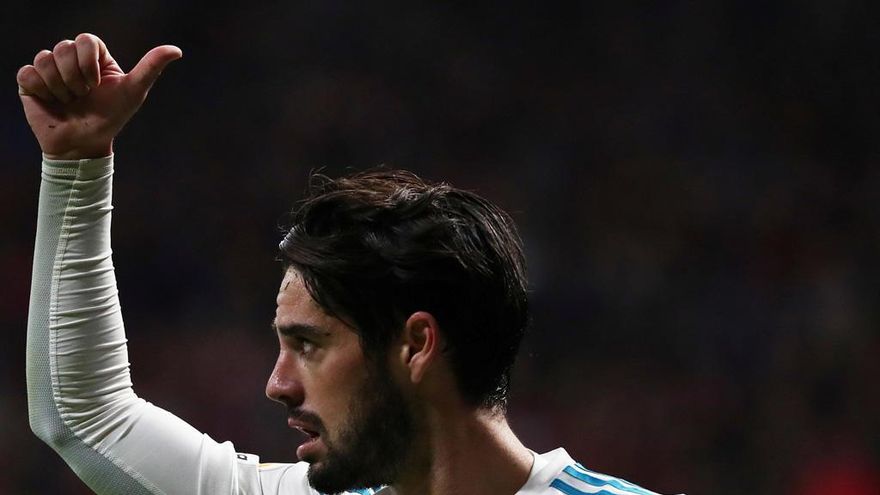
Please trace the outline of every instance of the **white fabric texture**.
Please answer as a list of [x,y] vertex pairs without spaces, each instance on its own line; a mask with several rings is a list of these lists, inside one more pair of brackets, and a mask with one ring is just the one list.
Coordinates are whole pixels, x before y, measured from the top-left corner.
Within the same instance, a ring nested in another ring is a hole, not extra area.
[[[28,335],[27,361],[30,420],[35,433],[55,449],[86,483],[98,494],[140,493],[161,494],[273,494],[260,486],[260,470],[254,457],[239,459],[230,442],[219,444],[175,416],[137,397],[132,388],[124,329],[111,255],[110,236],[113,157],[103,159],[71,161],[44,160],[40,196]],[[304,477],[305,464],[289,470],[299,478],[285,493],[314,495]],[[266,479],[277,483],[274,469]]]

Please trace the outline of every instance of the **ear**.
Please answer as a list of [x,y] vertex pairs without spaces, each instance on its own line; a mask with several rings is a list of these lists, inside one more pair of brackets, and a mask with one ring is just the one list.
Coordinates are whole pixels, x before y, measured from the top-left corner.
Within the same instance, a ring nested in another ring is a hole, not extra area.
[[409,371],[409,376],[412,383],[420,383],[427,372],[439,357],[441,352],[439,326],[435,318],[429,313],[420,311],[412,314],[405,323],[400,358],[402,363]]

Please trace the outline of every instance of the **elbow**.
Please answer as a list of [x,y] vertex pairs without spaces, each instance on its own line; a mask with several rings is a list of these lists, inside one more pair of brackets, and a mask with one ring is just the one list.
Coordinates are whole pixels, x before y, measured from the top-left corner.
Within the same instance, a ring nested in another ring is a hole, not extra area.
[[72,432],[67,428],[64,425],[56,411],[40,411],[31,405],[29,412],[29,422],[31,430],[39,439],[57,451],[64,446],[73,436]]
[[68,407],[59,407],[53,400],[29,400],[29,426],[35,436],[59,453],[74,444],[82,442],[92,445],[96,438],[105,438],[125,428],[126,418],[130,418],[137,413],[136,409],[147,404],[139,398],[128,388],[125,394],[119,395],[114,403],[89,404],[74,410]]
[[40,415],[36,415],[31,412],[30,417],[30,426],[31,430],[40,440],[49,445],[61,442],[62,433],[61,433],[60,428],[54,428],[50,421],[46,418]]

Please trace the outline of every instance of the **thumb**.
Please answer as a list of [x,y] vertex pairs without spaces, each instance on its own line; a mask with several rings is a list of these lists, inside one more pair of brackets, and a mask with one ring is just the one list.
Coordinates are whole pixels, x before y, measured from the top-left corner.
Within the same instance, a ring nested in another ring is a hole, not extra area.
[[170,63],[182,57],[182,51],[178,47],[171,45],[163,45],[154,48],[145,54],[133,69],[129,72],[127,77],[135,87],[145,94],[150,89],[166,66]]

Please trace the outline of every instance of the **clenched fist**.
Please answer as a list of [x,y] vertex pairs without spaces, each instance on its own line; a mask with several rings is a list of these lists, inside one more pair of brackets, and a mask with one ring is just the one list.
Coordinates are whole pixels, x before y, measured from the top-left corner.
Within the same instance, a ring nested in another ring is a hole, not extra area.
[[151,49],[128,74],[124,73],[111,56],[102,40],[91,34],[79,34],[74,41],[68,40],[59,42],[52,51],[44,50],[37,54],[32,65],[23,66],[17,73],[19,92],[27,120],[46,156],[51,159],[77,159],[107,156],[112,152],[113,139],[144,101],[150,88],[167,65],[182,56],[181,50],[175,46],[165,45]]

